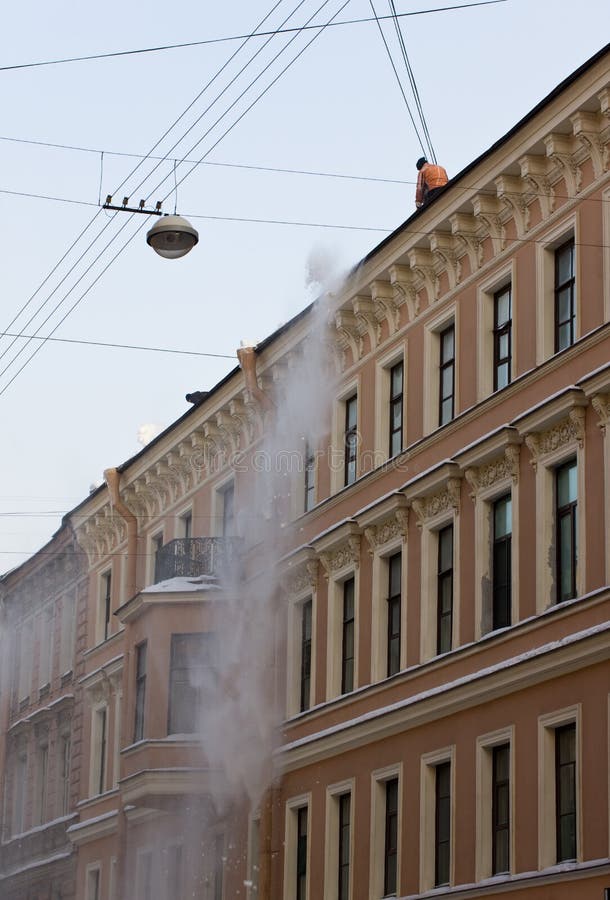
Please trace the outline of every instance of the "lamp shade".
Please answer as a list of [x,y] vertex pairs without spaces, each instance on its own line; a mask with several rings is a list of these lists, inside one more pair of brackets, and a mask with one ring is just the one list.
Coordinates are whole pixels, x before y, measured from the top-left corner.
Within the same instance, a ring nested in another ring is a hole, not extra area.
[[165,215],[157,221],[147,233],[147,242],[160,256],[170,259],[179,258],[187,254],[198,242],[198,233],[185,218],[175,215]]

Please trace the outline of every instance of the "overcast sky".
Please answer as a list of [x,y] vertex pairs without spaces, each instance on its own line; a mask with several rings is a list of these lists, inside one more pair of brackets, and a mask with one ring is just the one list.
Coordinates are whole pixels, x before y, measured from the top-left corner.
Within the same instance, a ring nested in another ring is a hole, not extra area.
[[[139,187],[157,163],[149,160],[130,176],[139,159],[115,154],[146,154],[237,49],[239,41],[59,65],[0,70],[3,116],[0,128],[2,287],[0,311],[2,331],[47,334],[77,301],[54,337],[233,355],[241,339],[260,340],[311,300],[305,274],[310,253],[323,249],[344,269],[354,264],[413,211],[415,164],[421,150],[375,22],[327,28],[224,138],[223,133],[317,32],[299,36],[240,101],[237,97],[292,36],[275,37],[217,102],[195,122],[266,39],[252,39],[154,152],[170,159],[200,159],[222,137],[205,161],[230,165],[177,165],[178,208],[200,231],[200,244],[186,259],[170,262],[157,257],[144,243],[147,219],[96,211],[99,196],[160,199],[172,192],[174,163],[166,161]],[[15,374],[39,343],[0,338],[0,400],[4,438],[0,447],[0,572],[23,561],[52,535],[64,513],[83,499],[106,467],[117,465],[139,450],[138,431],[144,424],[165,427],[186,410],[185,392],[209,388],[235,364],[233,360],[47,342],[20,374]],[[608,0],[581,0],[577,8],[548,0],[509,0],[499,4],[402,18],[403,34],[436,154],[452,176],[489,147],[565,77],[600,49],[610,29]],[[4,8],[2,66],[248,34],[272,8],[272,0],[239,0],[222,5],[189,0],[169,6],[157,0],[144,5],[107,0],[101,7],[80,2],[27,0]],[[346,0],[304,0],[285,26],[327,22]],[[372,16],[370,0],[350,0],[335,21]],[[278,28],[299,0],[281,0],[261,30]],[[445,2],[394,0],[399,14],[449,5]],[[378,181],[261,171],[248,166],[361,176]],[[384,26],[403,85],[408,85],[391,21]],[[44,281],[97,212],[97,218],[48,281]],[[80,205],[18,196],[8,191],[81,201]],[[389,0],[373,0],[378,16],[389,14]],[[298,225],[243,222],[236,218],[305,223]],[[53,148],[15,140],[67,145],[82,150]],[[90,241],[104,228],[104,233],[80,260]],[[174,196],[168,196],[163,208],[173,213]],[[112,257],[144,225],[114,262]],[[88,275],[84,270],[103,251]]]

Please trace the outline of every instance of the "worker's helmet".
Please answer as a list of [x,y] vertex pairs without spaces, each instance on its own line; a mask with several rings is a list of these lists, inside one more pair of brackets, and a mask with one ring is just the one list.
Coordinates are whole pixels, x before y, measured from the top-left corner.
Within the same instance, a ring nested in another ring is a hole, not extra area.
[[416,167],[418,171],[422,169],[423,166],[427,163],[427,159],[424,157],[420,157],[422,158],[419,158],[416,164]]

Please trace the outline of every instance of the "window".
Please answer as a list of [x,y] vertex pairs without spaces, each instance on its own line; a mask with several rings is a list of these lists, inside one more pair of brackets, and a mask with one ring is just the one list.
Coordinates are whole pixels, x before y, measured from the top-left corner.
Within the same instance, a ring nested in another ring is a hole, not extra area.
[[358,444],[357,421],[357,395],[355,394],[345,401],[345,420],[344,443],[345,452],[344,473],[344,484],[349,485],[356,481],[357,473],[357,456]]
[[390,370],[389,431],[389,454],[390,458],[401,452],[403,447],[403,387],[404,375],[403,362],[401,361],[393,366]]
[[74,638],[75,608],[75,597],[74,592],[64,596],[62,600],[61,621],[60,654],[60,675],[64,675],[71,671],[73,666]]
[[351,805],[351,797],[350,793],[344,793],[338,798],[339,812],[338,857],[338,883],[337,896],[338,900],[349,900],[350,892],[350,827]]
[[510,872],[510,744],[504,744],[492,748],[492,875]]
[[112,595],[112,574],[110,570],[101,576],[101,624],[100,635],[102,640],[107,640],[110,634]]
[[197,732],[203,710],[205,690],[211,687],[210,680],[212,661],[212,646],[213,635],[209,633],[194,633],[192,634],[175,634],[171,636],[170,673],[170,689],[168,719],[168,734],[191,734]]
[[52,607],[48,607],[47,609],[43,610],[38,619],[39,662],[39,673],[38,682],[40,691],[48,690],[51,678],[51,674],[53,635],[53,612]]
[[16,656],[16,667],[18,671],[18,700],[20,707],[26,704],[29,699],[32,677],[32,641],[33,623],[30,619],[22,625],[18,641],[18,646]]
[[92,747],[94,754],[93,779],[92,792],[95,794],[101,794],[105,791],[107,759],[107,711],[106,707],[95,709],[93,722]]
[[35,809],[35,814],[36,824],[43,824],[47,819],[48,779],[48,772],[49,750],[47,743],[38,746],[37,765]]
[[60,765],[60,789],[59,793],[60,809],[60,815],[67,815],[70,808],[70,774],[71,752],[71,740],[69,735],[65,735],[61,737],[59,767]]
[[27,772],[27,753],[24,751],[19,752],[15,761],[14,778],[14,785],[12,829],[13,834],[18,834],[24,832],[25,822],[25,799]]
[[387,676],[391,676],[400,670],[401,618],[401,581],[402,553],[399,552],[391,556],[388,561],[388,587],[387,630]]
[[437,655],[451,650],[452,646],[453,608],[453,525],[449,525],[438,532],[438,559],[437,582]]
[[234,485],[230,483],[222,492],[222,506],[223,510],[222,515],[222,537],[230,537],[234,535],[235,526],[234,519]]
[[494,293],[494,322],[493,335],[494,357],[494,379],[493,390],[497,391],[509,384],[511,380],[512,338],[512,290],[510,284]]
[[341,693],[344,694],[353,691],[354,683],[355,615],[355,581],[353,577],[346,580],[343,584],[343,607],[342,630],[342,646]]
[[493,549],[492,572],[493,576],[492,597],[492,630],[509,626],[511,622],[511,616],[512,524],[512,506],[511,495],[507,494],[493,503]]
[[439,425],[441,426],[452,420],[454,416],[455,370],[455,329],[453,324],[439,333],[439,350],[440,354],[439,373]]
[[577,859],[576,823],[576,726],[573,722],[557,728],[555,732],[555,797],[556,819],[556,845],[557,863]]
[[152,900],[152,887],[153,883],[152,876],[152,872],[153,856],[151,851],[138,853],[137,878],[137,896],[138,900]]
[[147,641],[136,646],[135,700],[134,742],[142,740],[144,736],[144,726],[145,704],[146,680]]
[[315,453],[308,441],[305,445],[304,468],[304,512],[311,510],[315,504]]
[[193,518],[192,509],[180,516],[179,522],[180,528],[180,537],[184,539],[190,539],[192,536],[192,522]]
[[170,845],[167,849],[167,889],[166,896],[175,898],[175,900],[182,900],[183,894],[183,876],[182,845]]
[[87,876],[87,900],[100,900],[100,887],[101,875],[99,867],[88,869]]
[[158,570],[158,557],[164,543],[163,533],[159,531],[159,533],[151,537],[150,544],[150,573],[151,583],[156,583],[161,577],[160,573]]
[[224,886],[224,835],[216,835],[214,842],[214,887],[213,900],[223,900]]
[[385,827],[383,896],[396,895],[397,887],[398,826],[398,778],[393,778],[385,782]]
[[561,602],[576,597],[577,543],[577,463],[574,459],[556,469],[555,474],[556,515],[556,565],[557,601]]
[[572,345],[575,339],[575,248],[574,239],[572,238],[555,250],[555,286],[554,290],[555,304],[555,352],[558,352]]
[[296,900],[306,900],[307,894],[307,860],[308,850],[307,846],[308,838],[308,807],[302,807],[297,810],[297,834],[296,857]]
[[309,709],[311,700],[311,667],[312,633],[312,600],[310,599],[302,603],[301,616],[301,645],[300,688],[300,710],[304,711]]
[[435,806],[435,886],[447,885],[450,880],[450,852],[451,830],[451,762],[445,762],[436,766],[435,779],[436,783]]

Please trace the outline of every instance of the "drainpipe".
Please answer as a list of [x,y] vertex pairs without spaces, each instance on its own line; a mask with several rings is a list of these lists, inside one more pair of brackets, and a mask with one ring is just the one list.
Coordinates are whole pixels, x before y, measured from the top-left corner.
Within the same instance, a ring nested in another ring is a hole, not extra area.
[[244,374],[246,385],[249,392],[259,404],[264,414],[274,414],[276,408],[274,403],[267,393],[259,387],[256,371],[256,351],[254,346],[247,346],[245,347],[240,347],[237,351],[238,360]]
[[[279,794],[279,783],[272,783],[266,790],[260,805],[261,813],[260,823],[259,854],[259,879],[257,897],[261,900],[272,900],[272,874],[274,827],[274,810]],[[238,360],[244,375],[247,390],[261,409],[263,416],[273,417],[276,412],[275,404],[265,391],[259,386],[256,369],[256,349],[252,346],[241,347],[237,351]]]
[[[125,578],[126,600],[131,599],[137,592],[137,553],[138,527],[136,517],[123,501],[120,495],[120,474],[116,468],[104,469],[104,478],[106,482],[112,505],[116,511],[125,521],[127,533],[126,573]],[[120,800],[118,809],[117,832],[117,864],[118,900],[127,900],[126,883],[127,820],[123,804]],[[119,725],[123,733],[126,733],[124,719],[126,714],[127,686],[126,680],[129,669],[129,654],[126,650],[124,660],[123,683],[123,707]],[[122,745],[122,735],[119,735],[120,745]],[[117,775],[117,782],[119,778],[120,771]]]
[[137,564],[137,545],[138,529],[136,517],[121,499],[119,490],[120,480],[120,474],[116,468],[104,469],[104,476],[110,496],[111,504],[126,523],[127,535],[126,578],[125,577],[126,596],[127,600],[131,599],[137,592],[136,568]]

